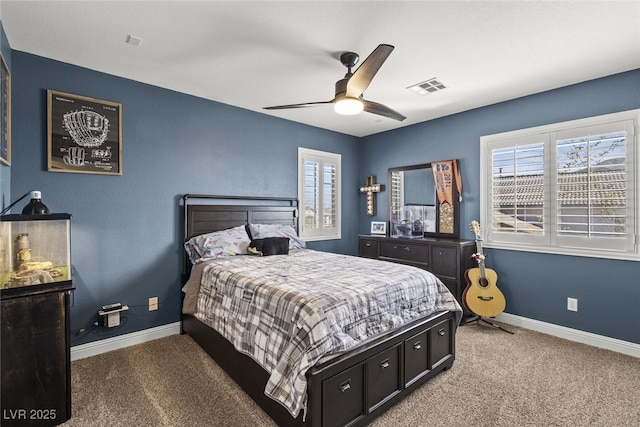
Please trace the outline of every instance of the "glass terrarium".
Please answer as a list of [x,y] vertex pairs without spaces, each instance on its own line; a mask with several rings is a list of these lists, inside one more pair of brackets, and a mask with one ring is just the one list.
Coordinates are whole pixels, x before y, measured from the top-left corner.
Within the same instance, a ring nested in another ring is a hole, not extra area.
[[71,214],[51,214],[49,215],[5,215],[0,217],[0,290],[65,282],[71,280],[70,236],[70,224]]

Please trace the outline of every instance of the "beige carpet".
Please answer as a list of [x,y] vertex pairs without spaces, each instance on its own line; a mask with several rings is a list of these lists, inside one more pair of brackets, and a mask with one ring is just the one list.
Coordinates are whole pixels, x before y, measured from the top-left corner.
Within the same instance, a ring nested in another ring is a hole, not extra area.
[[[471,324],[459,328],[456,342],[457,358],[452,369],[439,375],[372,423],[376,427],[399,426],[607,426],[640,426],[640,359],[560,339],[524,329],[506,326],[516,334],[511,335],[486,326]],[[221,370],[188,336],[175,336],[72,362],[72,419],[63,426],[270,426],[275,425]]]

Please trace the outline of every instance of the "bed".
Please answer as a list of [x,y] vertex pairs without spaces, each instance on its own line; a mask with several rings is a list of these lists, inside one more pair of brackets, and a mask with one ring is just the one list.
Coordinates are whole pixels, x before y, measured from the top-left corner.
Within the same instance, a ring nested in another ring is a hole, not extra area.
[[[437,374],[451,367],[455,359],[455,334],[462,312],[455,299],[435,276],[423,270],[383,261],[312,251],[297,239],[298,219],[298,199],[282,198],[253,198],[186,194],[182,197],[185,245],[182,331],[192,337],[279,426],[315,426],[365,425]],[[232,250],[244,229],[250,238],[271,236],[264,231],[284,230],[290,245],[286,254],[271,256],[258,256]],[[224,244],[227,256],[222,256],[216,241],[204,255],[192,245],[221,234],[232,238]],[[341,275],[331,273],[339,267]],[[198,262],[192,266],[194,255]]]

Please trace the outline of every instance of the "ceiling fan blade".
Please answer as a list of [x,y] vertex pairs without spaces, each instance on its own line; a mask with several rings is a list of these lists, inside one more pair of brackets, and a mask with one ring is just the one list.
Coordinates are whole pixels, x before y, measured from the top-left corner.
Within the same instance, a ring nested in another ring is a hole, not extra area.
[[362,100],[364,104],[364,111],[396,120],[401,121],[405,120],[406,117],[390,108],[382,104],[366,100]]
[[302,108],[311,107],[332,103],[334,101],[323,101],[319,102],[315,102],[303,103],[277,106],[263,107],[263,109],[271,110],[284,109]]
[[386,60],[393,50],[394,46],[386,44],[380,44],[365,60],[358,68],[349,79],[346,86],[346,97],[360,97],[369,85],[381,66]]

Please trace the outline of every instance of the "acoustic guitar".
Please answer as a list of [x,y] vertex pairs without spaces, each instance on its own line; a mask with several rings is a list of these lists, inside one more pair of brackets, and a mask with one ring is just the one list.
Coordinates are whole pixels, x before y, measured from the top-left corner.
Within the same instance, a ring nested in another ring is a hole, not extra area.
[[485,259],[482,248],[482,240],[479,223],[476,221],[472,221],[471,228],[475,235],[476,247],[477,253],[473,255],[478,264],[478,268],[470,268],[465,273],[465,277],[467,282],[467,286],[463,294],[463,300],[467,306],[472,312],[481,317],[493,317],[503,312],[506,306],[506,302],[504,296],[497,286],[497,275],[495,271],[485,267],[484,259]]

